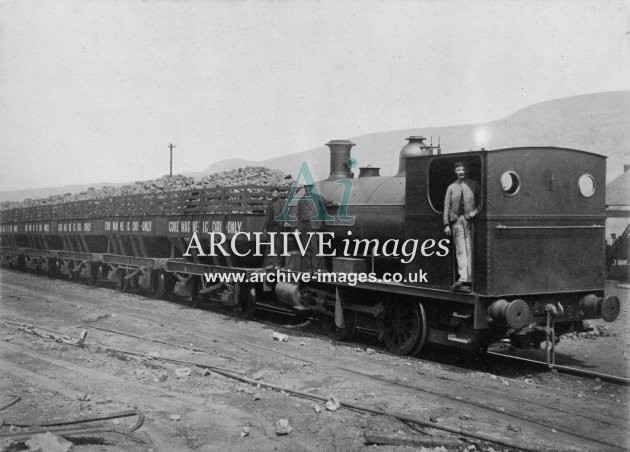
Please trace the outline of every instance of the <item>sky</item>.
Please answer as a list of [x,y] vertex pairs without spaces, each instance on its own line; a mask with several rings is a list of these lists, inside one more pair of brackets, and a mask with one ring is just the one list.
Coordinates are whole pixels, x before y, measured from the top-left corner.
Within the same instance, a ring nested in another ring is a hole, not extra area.
[[126,182],[157,178],[169,172],[169,143],[175,144],[173,172],[200,171],[225,158],[264,159],[318,147],[328,141],[390,130],[482,122],[498,119],[536,102],[587,93],[630,89],[630,1],[530,1],[288,0],[195,1],[175,0],[136,1],[132,0],[0,0],[0,191],[99,182]]

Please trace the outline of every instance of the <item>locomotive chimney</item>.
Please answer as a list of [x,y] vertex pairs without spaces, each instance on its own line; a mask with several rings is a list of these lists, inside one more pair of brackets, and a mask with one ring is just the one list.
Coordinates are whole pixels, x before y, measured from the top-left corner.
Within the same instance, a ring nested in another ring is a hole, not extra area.
[[419,136],[411,136],[406,139],[409,141],[401,150],[399,156],[399,168],[396,176],[405,176],[406,170],[406,158],[412,156],[431,155],[433,154],[432,147],[428,146],[424,143],[425,137]]
[[348,140],[332,140],[325,144],[330,148],[330,174],[327,180],[334,180],[344,178],[353,178],[354,174],[353,173],[348,165],[348,160],[350,159],[351,149],[355,144]]

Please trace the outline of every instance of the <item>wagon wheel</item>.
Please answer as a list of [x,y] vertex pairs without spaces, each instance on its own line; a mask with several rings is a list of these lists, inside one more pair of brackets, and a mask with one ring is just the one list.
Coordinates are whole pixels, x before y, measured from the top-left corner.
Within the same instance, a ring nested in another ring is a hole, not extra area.
[[56,278],[57,269],[58,264],[56,260],[52,259],[48,261],[48,276],[51,278]]
[[155,288],[152,292],[153,297],[159,299],[165,295],[166,291],[166,280],[165,282],[166,276],[163,271],[159,271],[156,275],[153,283]]
[[60,274],[61,264],[59,260],[56,260],[52,271],[52,276],[56,278],[61,278]]
[[96,279],[94,283],[95,286],[100,287],[102,286],[103,278],[104,280],[104,275],[103,266],[101,265],[99,265],[96,271]]
[[50,262],[49,258],[45,257],[41,260],[39,267],[39,270],[41,275],[49,275],[50,273]]
[[92,264],[90,264],[90,277],[89,284],[95,286],[97,285],[98,279],[98,267]]
[[159,279],[159,275],[157,271],[149,270],[149,274],[148,276],[150,279],[150,283],[145,292],[145,294],[153,298],[156,298],[156,293],[158,290]]
[[192,308],[199,308],[201,301],[199,295],[199,290],[200,280],[196,276],[192,276],[191,289],[191,294],[188,298],[188,305]]
[[43,259],[40,261],[38,261],[36,267],[35,265],[34,273],[38,276],[40,276],[42,273],[42,265]]
[[383,322],[382,337],[387,349],[393,353],[400,355],[407,355],[413,352],[417,352],[423,346],[426,339],[427,330],[426,325],[426,317],[421,303],[416,301],[414,302],[405,302],[401,302],[387,306]]
[[117,284],[117,288],[123,292],[129,292],[130,288],[130,279],[125,279],[127,271],[126,273],[125,269],[120,271],[119,279]]
[[234,315],[240,319],[247,320],[252,319],[254,314],[256,302],[256,291],[255,287],[251,286],[243,285],[239,291],[239,296],[233,309]]
[[322,326],[328,335],[336,341],[340,341],[350,339],[356,331],[356,311],[344,310],[344,327],[340,328],[336,325],[334,317],[323,317],[320,319]]
[[70,280],[77,283],[80,281],[80,272],[76,270],[76,265],[73,263],[72,263],[69,269],[70,275]]

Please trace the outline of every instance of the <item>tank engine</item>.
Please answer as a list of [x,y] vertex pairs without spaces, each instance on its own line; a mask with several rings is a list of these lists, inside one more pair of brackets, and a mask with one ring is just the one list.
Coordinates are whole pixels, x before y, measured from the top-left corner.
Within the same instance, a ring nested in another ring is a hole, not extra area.
[[[229,187],[216,190],[113,198],[51,207],[2,211],[2,263],[102,282],[109,279],[125,290],[135,286],[159,297],[167,291],[194,301],[209,299],[233,306],[239,315],[250,318],[258,305],[278,306],[319,316],[337,339],[350,336],[358,327],[376,332],[390,351],[400,354],[417,353],[427,341],[478,350],[499,339],[508,338],[514,346],[538,346],[545,340],[551,356],[559,334],[581,326],[583,319],[601,318],[611,322],[619,315],[619,299],[604,295],[605,269],[604,211],[605,157],[582,151],[549,147],[533,147],[441,154],[438,147],[427,146],[422,137],[412,137],[400,153],[398,174],[389,177],[379,176],[377,168],[362,168],[355,179],[351,166],[351,149],[355,144],[345,140],[330,141],[331,165],[330,177],[291,194],[287,209],[296,220],[285,222],[286,231],[297,231],[300,237],[312,232],[328,233],[336,256],[319,257],[315,247],[303,252],[294,244],[281,269],[269,268],[263,258],[254,256],[255,243],[244,239],[246,232],[261,232],[264,228],[264,209],[273,187]],[[443,232],[442,211],[447,186],[454,180],[453,163],[463,160],[480,187],[479,212],[473,223],[472,293],[451,292],[457,273],[450,242]],[[212,232],[220,232],[229,239],[236,236],[239,251],[223,256],[185,255],[195,231],[206,247]],[[382,246],[416,239],[426,247],[406,259]],[[273,273],[280,274],[309,274],[314,278],[262,282],[252,276]],[[315,218],[311,201],[297,198],[317,194],[330,218]],[[348,239],[360,241],[363,252],[347,254]],[[209,281],[208,274],[227,273],[234,277],[228,281]],[[320,274],[370,276],[361,280],[340,277],[321,279]]]

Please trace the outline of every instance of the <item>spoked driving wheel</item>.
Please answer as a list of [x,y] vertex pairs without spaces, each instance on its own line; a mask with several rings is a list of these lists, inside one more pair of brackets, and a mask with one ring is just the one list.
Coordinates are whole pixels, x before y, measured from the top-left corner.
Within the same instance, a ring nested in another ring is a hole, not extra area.
[[422,304],[418,301],[402,301],[391,304],[386,308],[383,324],[382,337],[387,349],[393,353],[400,355],[406,355],[419,352],[426,340],[427,329],[425,312]]

